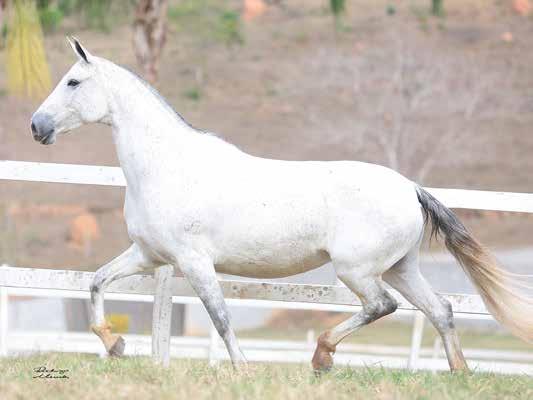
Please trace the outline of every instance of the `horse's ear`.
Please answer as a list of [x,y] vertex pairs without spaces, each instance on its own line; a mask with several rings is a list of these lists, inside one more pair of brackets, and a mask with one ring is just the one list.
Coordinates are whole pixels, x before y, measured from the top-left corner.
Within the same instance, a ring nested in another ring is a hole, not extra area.
[[67,35],[67,39],[71,46],[74,51],[80,60],[82,60],[87,63],[90,64],[92,56],[81,44],[75,37],[68,37]]

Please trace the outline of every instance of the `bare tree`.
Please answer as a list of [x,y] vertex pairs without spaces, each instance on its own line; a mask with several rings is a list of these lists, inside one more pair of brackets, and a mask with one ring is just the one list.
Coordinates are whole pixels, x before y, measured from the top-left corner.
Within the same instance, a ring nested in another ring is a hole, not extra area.
[[496,76],[468,59],[447,58],[444,52],[419,49],[415,52],[398,41],[395,54],[391,55],[365,53],[359,57],[354,88],[357,118],[364,122],[363,135],[375,142],[383,153],[387,164],[392,168],[419,182],[423,182],[436,162],[444,157],[459,153],[463,156],[469,152],[464,147],[467,138],[473,134],[470,130],[476,120],[501,110],[502,101],[495,101],[502,87]]
[[158,76],[159,62],[162,50],[166,40],[167,26],[167,16],[168,0],[139,0],[136,9],[135,18],[133,26],[133,40],[135,53],[138,61],[141,66],[148,81],[154,83]]
[[4,28],[3,27],[3,20],[6,6],[7,2],[7,0],[0,0],[0,29]]
[[432,0],[431,3],[431,10],[432,14],[436,16],[440,16],[443,15],[444,11],[444,9],[443,0]]

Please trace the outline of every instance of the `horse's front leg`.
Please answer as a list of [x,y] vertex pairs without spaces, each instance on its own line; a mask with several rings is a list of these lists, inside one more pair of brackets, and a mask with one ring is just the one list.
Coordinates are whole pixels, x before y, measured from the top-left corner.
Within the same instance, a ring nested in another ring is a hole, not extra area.
[[97,270],[90,288],[91,296],[91,305],[92,323],[91,328],[96,335],[100,337],[109,355],[114,356],[121,356],[124,351],[125,343],[122,337],[111,333],[111,325],[105,320],[104,305],[104,290],[109,284],[117,279],[129,276],[148,268],[155,267],[144,256],[142,252],[135,243],[130,248],[107,264]]
[[179,267],[185,277],[191,285],[196,293],[203,303],[217,331],[225,344],[231,359],[232,363],[235,368],[246,364],[246,360],[238,345],[235,335],[231,327],[229,315],[222,291],[217,279],[214,267],[213,262],[207,258],[194,256],[196,257],[187,257],[179,261]]

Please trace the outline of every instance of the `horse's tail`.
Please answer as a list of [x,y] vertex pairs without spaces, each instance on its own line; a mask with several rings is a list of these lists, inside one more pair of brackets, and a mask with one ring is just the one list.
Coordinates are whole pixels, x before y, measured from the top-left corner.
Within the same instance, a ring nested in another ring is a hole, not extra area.
[[417,187],[417,196],[422,207],[426,222],[431,221],[432,226],[430,238],[439,235],[444,237],[446,247],[452,253],[480,294],[488,310],[497,320],[514,334],[527,342],[533,342],[533,298],[525,292],[533,288],[524,281],[532,276],[515,274],[501,268],[489,251],[472,236],[454,213],[421,187]]

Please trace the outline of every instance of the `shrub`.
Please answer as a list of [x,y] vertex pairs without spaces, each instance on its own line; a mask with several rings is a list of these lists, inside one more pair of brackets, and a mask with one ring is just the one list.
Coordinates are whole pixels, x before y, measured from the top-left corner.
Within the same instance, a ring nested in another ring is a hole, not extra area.
[[59,10],[61,10],[62,13],[67,16],[72,14],[76,9],[77,0],[59,0],[57,6]]
[[85,20],[85,21],[89,28],[106,32],[110,30],[111,26],[110,21],[110,11],[111,1],[105,0],[77,0],[77,7]]
[[431,11],[432,14],[436,16],[443,16],[444,14],[444,9],[443,0],[432,0]]
[[53,31],[57,29],[61,23],[63,19],[63,13],[59,8],[47,6],[46,8],[40,8],[38,11],[40,20],[42,27],[45,32],[49,32]]
[[240,30],[240,16],[238,12],[232,11],[225,11],[219,16],[218,23],[216,29],[217,35],[219,36],[220,40],[229,45],[233,43],[237,43],[242,44],[244,40]]
[[0,49],[5,47],[6,40],[8,32],[8,26],[6,22],[4,22],[0,28]]
[[175,25],[178,30],[188,33],[197,38],[206,42],[221,42],[228,45],[235,44],[242,44],[244,40],[242,29],[240,13],[232,9],[228,1],[212,0],[183,0],[179,4],[169,8],[168,14],[169,18]]
[[201,92],[199,88],[195,87],[194,87],[184,91],[183,95],[188,99],[194,101],[199,101],[201,97]]
[[339,17],[345,10],[345,0],[330,0],[330,7],[331,11],[335,17]]

